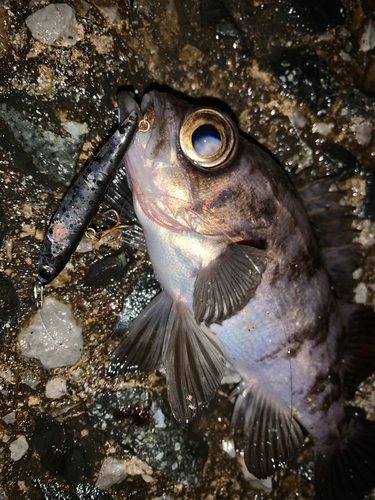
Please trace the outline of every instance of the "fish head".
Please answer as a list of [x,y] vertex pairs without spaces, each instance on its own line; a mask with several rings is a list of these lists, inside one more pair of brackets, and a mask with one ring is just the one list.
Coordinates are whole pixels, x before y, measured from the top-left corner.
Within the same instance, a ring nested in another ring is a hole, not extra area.
[[240,137],[236,126],[229,116],[218,109],[197,107],[166,93],[160,93],[154,90],[144,96],[139,107],[131,94],[122,91],[118,96],[120,123],[134,109],[142,122],[124,161],[134,197],[144,213],[154,222],[171,230],[193,231],[200,234],[213,235],[224,233],[233,235],[247,230],[267,226],[272,223],[274,211],[272,207],[273,187],[262,171],[266,169],[262,152]]

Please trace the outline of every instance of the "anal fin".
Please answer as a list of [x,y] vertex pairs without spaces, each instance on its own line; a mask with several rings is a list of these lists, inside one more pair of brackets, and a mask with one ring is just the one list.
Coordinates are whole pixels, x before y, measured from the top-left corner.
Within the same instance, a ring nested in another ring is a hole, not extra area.
[[260,389],[256,387],[247,388],[243,381],[235,390],[231,396],[238,394],[233,411],[231,426],[231,435],[242,416],[243,430],[244,458],[248,470],[258,478],[263,479],[273,474],[277,468],[282,466],[297,453],[304,440],[302,428],[289,409],[285,409],[267,399]]

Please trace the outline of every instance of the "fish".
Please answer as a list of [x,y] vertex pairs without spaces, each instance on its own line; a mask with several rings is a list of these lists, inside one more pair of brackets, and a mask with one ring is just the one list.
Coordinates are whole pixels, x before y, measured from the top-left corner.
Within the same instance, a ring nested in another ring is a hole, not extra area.
[[123,121],[115,132],[92,161],[80,175],[68,191],[51,220],[41,247],[38,265],[38,273],[36,285],[36,291],[54,280],[64,268],[78,245],[87,227],[97,212],[108,188],[113,180],[138,127],[138,117],[136,113],[130,113]]
[[[359,410],[345,409],[344,400],[352,395],[360,382],[374,370],[374,314],[371,308],[348,303],[344,288],[351,284],[352,258],[357,250],[349,244],[353,238],[346,207],[339,206],[340,192],[331,189],[333,178],[311,179],[307,170],[295,178],[299,193],[285,172],[270,154],[240,133],[232,119],[220,109],[196,106],[168,94],[153,90],[144,95],[139,106],[131,93],[122,92],[117,96],[121,119],[134,111],[147,126],[137,133],[122,162],[133,197],[134,210],[143,231],[148,254],[162,290],[126,329],[124,339],[115,350],[108,369],[110,375],[152,371],[164,365],[168,397],[174,417],[183,425],[187,425],[201,408],[216,395],[228,361],[243,379],[229,397],[235,398],[231,431],[242,425],[244,456],[247,469],[258,478],[268,477],[297,454],[308,432],[314,441],[315,487],[316,500],[361,499],[375,486],[375,423],[364,419]],[[302,198],[314,222],[322,222],[320,237],[332,246],[325,253],[321,250]],[[339,285],[339,293],[335,297],[326,265]],[[345,222],[343,233],[337,226],[339,220]]]

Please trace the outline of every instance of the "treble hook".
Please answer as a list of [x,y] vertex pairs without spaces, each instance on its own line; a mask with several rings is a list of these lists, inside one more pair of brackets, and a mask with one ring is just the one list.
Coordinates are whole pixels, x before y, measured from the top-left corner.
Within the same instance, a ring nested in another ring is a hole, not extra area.
[[[133,226],[127,225],[121,225],[120,222],[120,218],[116,210],[112,209],[110,209],[104,213],[104,215],[108,215],[109,213],[113,213],[117,219],[115,225],[109,228],[102,231],[96,231],[94,228],[90,227],[85,231],[85,236],[89,238],[95,240],[93,239],[99,240],[106,234],[113,231],[118,230],[126,229],[127,231],[131,231],[133,228]],[[119,238],[121,236],[121,232],[120,234]]]

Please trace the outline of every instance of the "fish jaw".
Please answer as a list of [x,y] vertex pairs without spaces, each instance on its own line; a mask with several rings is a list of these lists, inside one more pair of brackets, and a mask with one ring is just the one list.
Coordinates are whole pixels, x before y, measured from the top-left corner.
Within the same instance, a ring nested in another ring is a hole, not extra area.
[[[125,167],[127,172],[135,200],[147,217],[162,227],[177,231],[193,231],[195,224],[188,207],[192,206],[192,199],[188,180],[179,166],[176,154],[176,135],[181,119],[170,105],[166,94],[162,94],[152,91],[143,98],[139,108],[132,95],[126,92],[122,92],[118,95],[120,120],[124,118],[129,112],[136,110],[141,120],[147,110],[151,106],[155,114],[149,131],[139,131],[134,140],[124,160]],[[169,133],[164,123],[174,123]]]

